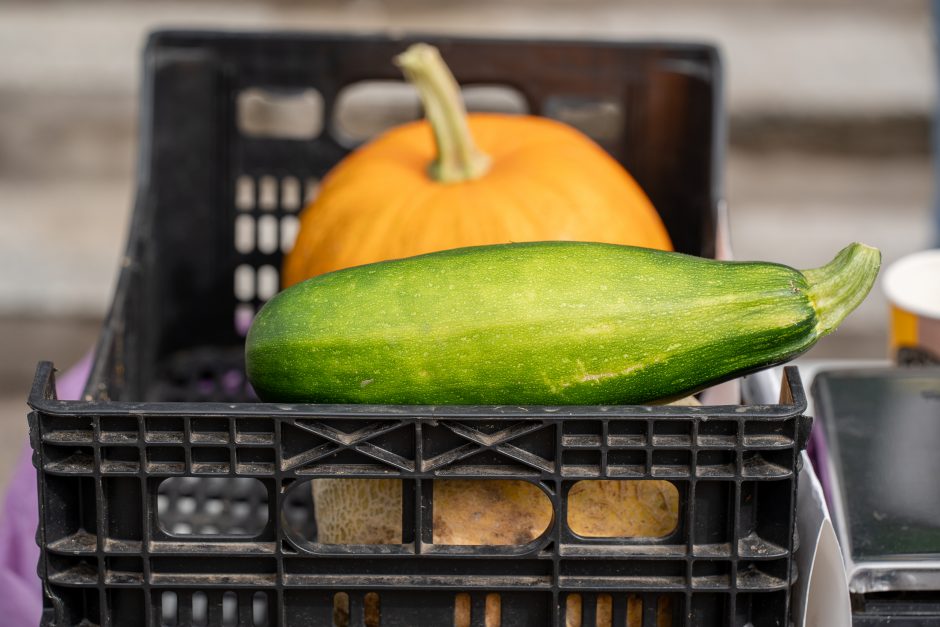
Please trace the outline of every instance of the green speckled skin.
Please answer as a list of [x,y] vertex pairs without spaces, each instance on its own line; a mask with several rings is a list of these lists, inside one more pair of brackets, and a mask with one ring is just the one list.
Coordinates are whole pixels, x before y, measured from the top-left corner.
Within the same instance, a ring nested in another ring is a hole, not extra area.
[[247,376],[261,398],[267,401],[400,404],[637,404],[678,397],[748,371],[785,361],[810,348],[817,339],[817,318],[803,273],[780,264],[722,262],[640,248],[577,242],[538,242],[459,249],[343,270],[314,278],[279,293],[256,316],[246,342]]

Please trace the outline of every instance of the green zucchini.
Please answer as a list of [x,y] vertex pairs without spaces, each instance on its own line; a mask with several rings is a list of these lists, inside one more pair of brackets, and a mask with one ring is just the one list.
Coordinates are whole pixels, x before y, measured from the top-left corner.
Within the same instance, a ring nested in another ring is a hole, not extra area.
[[318,276],[280,292],[259,311],[245,341],[248,378],[261,399],[282,402],[411,404],[638,404],[680,397],[729,378],[787,361],[810,348],[820,337],[831,332],[868,294],[880,266],[879,250],[857,243],[847,246],[825,267],[801,272],[783,265],[763,262],[725,262],[642,248],[583,242],[537,242],[462,248],[356,267]]

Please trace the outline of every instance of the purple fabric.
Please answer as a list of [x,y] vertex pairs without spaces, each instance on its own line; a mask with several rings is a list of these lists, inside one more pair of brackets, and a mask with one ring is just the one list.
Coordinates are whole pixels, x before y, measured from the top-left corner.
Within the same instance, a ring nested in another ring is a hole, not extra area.
[[[31,464],[32,449],[26,441],[6,492],[0,517],[0,618],[0,623],[8,627],[34,627],[40,623],[42,605],[41,583],[37,575],[39,552],[35,537],[38,524],[38,500],[35,468]],[[89,352],[76,364],[57,379],[57,394],[60,399],[69,400],[79,399],[91,366],[93,353]]]
[[828,507],[832,510],[832,489],[828,463],[829,455],[828,446],[822,426],[817,423],[813,426],[807,446],[807,453],[811,461],[814,470],[820,482],[826,501]]

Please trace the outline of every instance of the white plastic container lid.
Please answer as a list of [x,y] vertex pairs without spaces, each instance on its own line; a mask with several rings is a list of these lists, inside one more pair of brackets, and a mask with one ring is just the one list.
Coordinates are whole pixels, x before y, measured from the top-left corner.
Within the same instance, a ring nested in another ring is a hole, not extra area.
[[885,271],[882,285],[885,294],[890,302],[902,309],[921,316],[940,319],[940,249],[931,249],[907,255],[891,264]]

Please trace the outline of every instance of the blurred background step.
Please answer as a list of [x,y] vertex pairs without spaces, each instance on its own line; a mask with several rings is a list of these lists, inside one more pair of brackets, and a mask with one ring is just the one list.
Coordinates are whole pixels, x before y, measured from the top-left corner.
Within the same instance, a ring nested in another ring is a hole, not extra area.
[[[724,54],[730,146],[725,177],[734,251],[739,259],[766,259],[805,268],[823,264],[848,241],[859,240],[882,248],[886,262],[930,245],[934,235],[929,213],[933,187],[929,139],[936,89],[930,12],[927,0],[664,0],[625,3],[613,0],[483,0],[442,3],[428,0],[326,0],[315,3],[196,0],[191,2],[89,0],[80,4],[46,0],[35,2],[9,1],[0,5],[0,282],[0,434],[5,446],[14,450],[25,435],[25,396],[37,359],[51,359],[64,369],[91,346],[107,307],[121,257],[133,195],[140,49],[149,29],[170,26],[217,28],[419,32],[617,39],[683,39],[715,42]],[[815,357],[885,357],[886,304],[877,286],[871,298],[835,333],[813,349]],[[0,448],[0,485],[13,458]]]

